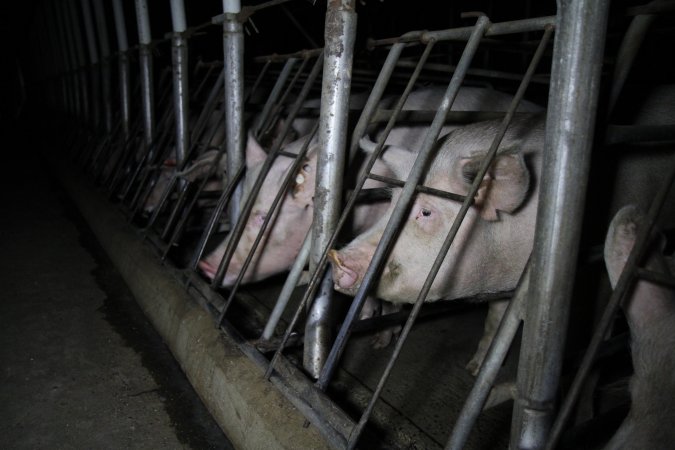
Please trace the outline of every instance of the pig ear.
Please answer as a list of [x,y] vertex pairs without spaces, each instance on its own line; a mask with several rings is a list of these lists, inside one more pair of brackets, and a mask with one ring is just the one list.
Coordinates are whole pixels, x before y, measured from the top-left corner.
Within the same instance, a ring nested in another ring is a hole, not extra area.
[[318,157],[318,152],[315,147],[305,156],[303,162],[297,172],[294,181],[291,192],[294,199],[304,205],[309,205],[313,204],[314,194],[314,183]]
[[[497,211],[511,213],[517,209],[524,201],[528,191],[530,174],[521,153],[498,155],[483,179],[476,195],[474,205],[480,209],[481,216],[486,220],[494,221],[499,219]],[[468,188],[473,181],[482,163],[483,155],[463,159],[460,164],[463,178]]]
[[257,140],[253,136],[251,132],[249,132],[245,151],[246,155],[246,165],[248,169],[262,162],[267,158],[267,154],[263,148]]
[[391,146],[387,146],[384,151],[383,155],[380,158],[389,171],[397,178],[404,181],[408,178],[411,169],[415,161],[417,154],[401,147]]

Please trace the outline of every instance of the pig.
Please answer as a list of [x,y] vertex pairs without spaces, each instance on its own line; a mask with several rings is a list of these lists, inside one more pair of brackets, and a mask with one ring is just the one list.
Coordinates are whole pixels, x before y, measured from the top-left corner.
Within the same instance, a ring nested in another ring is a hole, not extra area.
[[[314,190],[317,142],[313,140],[306,160],[296,177],[296,184],[293,188],[293,193],[286,197],[283,205],[275,220],[274,231],[268,233],[264,250],[259,249],[249,270],[242,279],[244,283],[261,280],[289,269],[298,254],[305,235],[311,226]],[[232,286],[257,234],[285,174],[291,164],[291,160],[281,155],[274,163],[264,183],[246,227],[244,235],[239,243],[223,281],[223,286]],[[453,110],[505,110],[511,97],[490,89],[478,88],[461,88]],[[412,91],[404,106],[406,110],[436,109],[445,87],[429,86]],[[384,212],[387,202],[356,207],[352,227],[356,233],[365,232]],[[250,136],[246,147],[247,161],[247,176],[243,193],[250,192],[250,186],[260,170],[265,153],[260,144]],[[227,245],[226,240],[198,264],[201,270],[209,279],[213,278]],[[398,145],[409,145],[410,134],[394,129],[386,143],[401,141]],[[374,168],[374,172],[381,175],[397,175],[379,160]],[[297,153],[308,137],[304,137],[287,146],[284,150]],[[358,103],[365,103],[365,96],[361,94],[356,99],[352,98],[351,107]],[[420,135],[426,126],[406,127]],[[524,109],[542,110],[531,103],[525,103]],[[385,99],[380,107],[390,107],[393,99]],[[382,186],[369,180],[365,188]]]
[[[626,449],[670,449],[675,443],[675,405],[672,400],[675,396],[675,290],[644,280],[638,280],[622,304],[628,323],[631,336],[631,345],[634,374],[630,382],[631,407],[627,416],[605,448],[609,450]],[[616,285],[636,239],[637,231],[644,226],[644,216],[634,204],[621,209],[612,221],[605,241],[604,257],[612,288]],[[639,266],[664,274],[672,275],[675,265],[671,259],[665,259],[658,244],[663,244],[662,240],[647,252],[647,260]]]
[[[519,280],[533,245],[545,119],[541,114],[517,117],[509,128],[495,160],[485,178],[427,297],[426,301],[447,300],[513,290]],[[434,259],[460,208],[459,202],[418,194],[384,268],[374,294],[384,300],[401,304],[415,301]],[[461,194],[467,193],[482,157],[487,153],[500,121],[486,121],[454,130],[436,144],[436,152],[423,184]],[[349,295],[356,293],[390,216],[390,211],[373,227],[340,250],[332,250],[330,254],[335,289]],[[618,165],[615,189],[619,198],[649,199],[663,178],[659,177],[674,160],[671,156],[654,154],[647,158],[630,156]],[[650,95],[644,95],[645,102],[636,122],[654,124],[672,120],[672,115],[654,114],[653,103],[675,103],[675,89],[658,89]],[[415,157],[415,148],[389,145],[382,159],[402,179],[406,179]],[[487,333],[479,345],[479,350],[466,367],[476,375],[491,337]],[[493,321],[499,321],[506,304],[492,302],[489,308],[497,310],[487,316]],[[400,193],[400,188],[393,188],[391,210]],[[486,332],[498,328],[493,324],[486,324]],[[612,209],[619,203],[613,200]],[[413,142],[420,142],[415,136]]]
[[[215,109],[208,118],[201,138],[209,141],[199,141],[198,155],[188,166],[177,174],[181,178],[190,182],[202,179],[207,175],[211,165],[215,162],[218,148],[223,144],[225,137],[225,130],[222,122],[223,112]],[[175,158],[166,158],[158,168],[159,172],[149,193],[145,199],[142,209],[144,214],[148,215],[152,213],[158,205],[177,169]],[[220,190],[227,182],[225,171],[227,158],[224,154],[219,163],[218,168],[205,188],[212,191]],[[194,127],[196,118],[193,117],[189,126]]]
[[[223,116],[221,111],[214,111],[208,121],[207,128],[203,133],[203,137],[210,137],[209,141],[204,145],[206,149],[192,162],[183,170],[176,174],[182,179],[191,182],[201,180],[208,175],[210,169],[216,161],[218,152],[217,148],[222,145],[225,138],[224,129],[224,124],[220,122]],[[282,146],[310,132],[315,120],[307,118],[296,118],[291,124],[285,137],[281,135],[286,123],[286,118],[279,118],[267,127],[261,140],[268,143],[271,148],[280,141]],[[163,162],[156,180],[143,206],[144,214],[151,214],[158,205],[176,170],[176,164],[175,159],[168,158]],[[218,167],[211,178],[204,187],[204,191],[217,192],[223,190],[227,184],[228,179],[226,175],[227,158],[224,152],[218,163]],[[317,100],[312,99],[304,103],[306,107],[317,107]],[[260,115],[255,115],[252,120],[254,124],[261,119]]]
[[[159,170],[158,176],[143,205],[143,212],[147,215],[152,213],[158,205],[172,178],[176,170],[176,161],[173,159],[166,159]],[[185,169],[175,174],[180,178],[189,182],[194,182],[202,179],[207,176],[210,169],[216,161],[218,152],[217,150],[210,150],[205,152],[197,158]],[[218,166],[212,177],[204,187],[204,191],[209,192],[214,192],[221,191],[227,183],[226,168],[227,157],[224,153],[218,162]]]
[[[505,135],[492,167],[486,175],[470,209],[427,297],[427,301],[467,297],[481,293],[495,293],[509,290],[515,287],[531,251],[538,194],[536,170],[540,167],[545,122],[544,115],[526,115],[515,118]],[[374,295],[382,299],[396,303],[414,302],[434,259],[434,249],[440,248],[461,206],[459,202],[419,193],[386,263]],[[438,142],[436,153],[423,182],[427,186],[465,195],[502,121],[495,120],[471,124],[453,131]],[[335,289],[349,295],[355,295],[401,190],[395,187],[389,211],[369,230],[338,251],[332,251],[330,255]],[[383,161],[398,178],[406,179],[416,156],[415,151],[390,145],[382,157]],[[454,264],[462,258],[464,264]]]
[[[313,204],[318,143],[317,138],[312,138],[305,159],[293,179],[293,184],[277,212],[272,224],[268,227],[251,263],[242,280],[243,283],[259,281],[289,269],[297,256],[313,220]],[[276,159],[264,181],[247,222],[244,232],[225,275],[222,285],[226,287],[233,285],[268,213],[272,202],[292,164],[294,159],[282,155]],[[253,184],[259,175],[267,155],[263,147],[249,134],[246,149],[246,160],[247,176],[244,183],[243,191],[246,198],[251,191]],[[361,232],[374,223],[373,216],[379,216],[384,210],[384,205],[368,206],[364,205],[356,208],[353,225],[357,232]],[[226,237],[215,250],[199,262],[199,268],[209,279],[213,279],[229,241]],[[283,147],[286,152],[298,154],[310,136],[305,136]],[[366,187],[372,187],[379,184],[369,181]]]

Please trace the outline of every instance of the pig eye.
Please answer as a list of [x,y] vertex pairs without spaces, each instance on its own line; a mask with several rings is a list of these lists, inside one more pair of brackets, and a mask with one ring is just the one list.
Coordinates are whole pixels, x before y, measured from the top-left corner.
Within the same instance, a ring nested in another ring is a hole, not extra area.
[[253,218],[253,221],[256,226],[262,226],[262,225],[266,219],[266,213],[260,212],[256,212]]
[[310,173],[312,168],[313,167],[309,164],[305,164],[304,166],[303,164],[302,170],[308,173]]
[[431,214],[431,210],[424,208],[422,208],[421,211],[422,216],[425,217],[429,217]]

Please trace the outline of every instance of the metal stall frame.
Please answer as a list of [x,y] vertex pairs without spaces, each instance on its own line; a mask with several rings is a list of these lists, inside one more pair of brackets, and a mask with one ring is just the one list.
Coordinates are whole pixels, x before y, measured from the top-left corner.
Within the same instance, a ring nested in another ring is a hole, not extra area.
[[[325,138],[320,169],[327,171],[317,185],[317,191],[333,190],[334,197],[319,195],[319,204],[336,206],[340,203],[339,172],[346,159],[353,156],[373,114],[402,47],[414,41],[427,44],[427,54],[438,39],[468,39],[469,55],[483,36],[546,29],[545,38],[540,42],[539,56],[556,21],[556,39],[551,93],[547,126],[547,156],[553,159],[545,162],[535,248],[532,259],[533,274],[529,264],[499,331],[498,336],[514,333],[524,314],[526,338],[542,346],[526,345],[533,353],[523,352],[519,380],[519,397],[514,408],[512,443],[513,448],[541,448],[548,435],[553,408],[554,393],[557,388],[564,335],[570,294],[564,283],[570,279],[578,246],[580,219],[587,174],[593,122],[597,100],[600,57],[604,41],[608,1],[593,4],[587,0],[560,0],[558,17],[539,18],[492,25],[486,17],[480,17],[476,26],[437,32],[413,32],[399,38],[373,41],[372,45],[393,45],[384,68],[376,85],[353,135],[348,156],[344,150],[346,138],[344,123],[333,124],[327,121],[329,115],[345,117],[344,99],[349,97],[349,84],[335,87],[335,78],[329,79],[324,70],[324,92],[336,89],[330,100],[321,102],[320,140],[328,130],[335,128],[337,138]],[[319,427],[332,445],[338,448],[355,448],[379,393],[386,381],[385,373],[366,411],[356,424],[322,392],[327,387],[353,323],[378,270],[377,264],[384,261],[387,244],[380,244],[368,274],[369,282],[364,282],[355,299],[338,339],[339,344],[326,356],[327,362],[320,371],[309,370],[319,376],[315,386],[283,357],[282,352],[303,309],[321,283],[326,282],[323,276],[329,251],[346,217],[346,213],[338,218],[335,211],[316,206],[314,229],[308,236],[298,261],[286,283],[292,288],[300,266],[309,256],[312,267],[312,278],[305,295],[274,356],[269,362],[251,343],[245,341],[234,327],[224,319],[236,291],[235,287],[226,302],[214,300],[228,262],[224,257],[216,277],[208,289],[197,289],[206,302],[207,309],[217,316],[220,328],[237,340],[241,349],[266,371],[265,375],[314,423]],[[235,130],[227,147],[230,180],[218,204],[221,212],[229,200],[232,221],[240,211],[233,193],[243,173],[242,143],[244,90],[243,83],[229,93],[226,86],[225,98],[234,98],[231,111],[225,113],[229,131]],[[434,131],[425,140],[424,149],[413,169],[414,174],[404,184],[404,195],[391,220],[384,235],[393,235],[405,208],[416,191],[429,150],[435,140],[463,76],[467,72],[470,56],[464,57],[456,67],[457,74],[450,83],[442,109],[433,122]],[[152,70],[149,48],[153,44],[149,41],[140,44],[143,114],[138,123],[143,125],[147,162],[161,154],[159,149],[151,156],[152,146],[159,144],[154,128]],[[223,16],[224,42],[225,59],[234,62],[224,70],[231,71],[236,80],[243,81],[241,62],[242,17],[236,7]],[[496,339],[467,403],[473,405],[471,414],[477,414],[492,385],[499,363],[494,363],[503,355],[497,347],[507,345],[503,339]],[[84,113],[89,105],[85,91],[80,97],[74,83],[71,94],[64,86],[64,101],[73,112],[77,112],[80,102]],[[347,52],[344,59],[333,60],[327,44],[324,65],[335,69],[338,74],[342,70],[351,70],[351,55]],[[419,296],[395,351],[400,350],[427,295],[423,289]],[[125,94],[121,92],[121,130],[130,143],[128,87]],[[504,121],[503,134],[536,65],[536,56]],[[343,21],[345,28],[332,35],[346,37],[347,41],[338,41],[344,45],[349,39],[348,30],[355,18],[349,16],[354,12],[342,10],[336,14],[350,13],[338,19],[326,17],[327,25],[329,20]],[[188,291],[198,284],[194,271],[203,247],[195,256],[186,278]],[[270,317],[262,339],[269,339],[280,316],[280,311]],[[370,166],[359,177],[359,190],[363,185],[374,162],[383,145],[383,140],[370,162]],[[237,225],[240,235],[251,205],[243,205]],[[477,182],[468,196],[452,197],[463,202],[464,213],[470,207]],[[142,12],[148,13],[143,0],[137,0],[136,4],[139,15],[139,36],[142,28],[150,28],[141,23]],[[590,86],[587,96],[573,96],[571,92],[579,92],[578,86]],[[187,161],[186,144],[177,154],[182,164]],[[281,150],[278,145],[268,156],[268,167]],[[302,97],[292,106],[291,117],[301,109]],[[470,425],[455,424],[458,433],[468,433]],[[347,202],[347,209],[352,208],[359,194],[354,192]],[[461,448],[453,433],[447,448]],[[174,243],[182,226],[180,222],[170,240],[168,248]],[[140,186],[132,200],[132,208],[138,208]],[[407,93],[403,94],[395,109],[400,112]],[[181,134],[178,124],[176,140],[187,139],[187,133]],[[93,113],[95,122],[99,116],[96,110],[98,101],[94,98]],[[124,197],[129,194],[134,178],[126,184]],[[333,1],[333,5],[350,8],[347,2]],[[427,291],[434,277],[433,271],[424,286]],[[394,113],[387,126],[389,131],[397,118]],[[439,267],[444,255],[441,251],[434,265]],[[126,53],[120,38],[120,61]],[[499,142],[497,138],[491,150],[492,156],[496,152]],[[235,243],[231,244],[226,253],[231,258]],[[302,88],[306,96],[311,86],[311,81]],[[483,164],[483,172],[488,169],[489,157]],[[169,226],[162,233],[163,240],[168,236]],[[460,217],[453,227],[455,233],[461,221]],[[452,230],[447,241],[447,249],[452,241]],[[175,206],[172,216],[177,214],[180,202]],[[70,57],[74,63],[76,53],[71,50]],[[628,276],[621,276],[622,284],[627,283]],[[277,304],[283,310],[282,294]],[[547,339],[541,339],[544,324]],[[318,59],[312,73],[320,69]],[[417,67],[417,72],[424,63],[424,56]],[[195,197],[185,211],[191,211]],[[546,355],[547,365],[542,362],[541,355]],[[463,413],[459,420],[471,419]],[[295,162],[300,161],[307,144]],[[181,112],[181,106],[177,103],[174,109]],[[237,282],[238,286],[244,273],[243,269]],[[541,297],[547,298],[549,303],[543,304]],[[565,224],[560,223],[564,210]],[[120,62],[120,79],[124,76]],[[412,89],[413,79],[405,91]],[[557,251],[556,246],[563,247],[564,252]],[[575,123],[575,128],[571,129],[568,123]],[[569,177],[572,170],[578,175]],[[395,355],[388,369],[395,363]],[[572,178],[577,186],[572,189]],[[336,160],[335,166],[327,163]],[[613,300],[615,308],[619,300]]]
[[[290,336],[294,327],[305,304],[313,295],[313,291],[318,285],[320,270],[316,270],[313,275],[308,288],[299,306],[293,319],[288,327],[280,345],[279,348],[273,357],[266,372],[266,376],[271,376],[276,364],[284,358],[280,358],[281,352]],[[516,25],[514,23],[504,24],[496,24],[493,33],[506,32],[514,32],[518,30],[518,24],[530,32],[534,26],[534,30],[539,26],[546,26],[551,27],[555,18],[549,17],[530,21],[523,21]],[[327,365],[328,369],[324,368],[324,370],[316,385],[321,390],[325,389],[330,378],[331,371],[334,370],[335,362],[339,355],[339,349],[336,353],[336,348],[340,349],[338,344],[333,349],[332,353],[329,357],[329,361]],[[365,297],[364,291],[361,291],[356,297],[348,314],[348,318],[346,319],[341,332],[343,343],[345,335],[348,334],[349,324],[350,320],[354,320],[360,308],[359,300],[364,301]],[[407,42],[418,39],[422,36],[428,37],[425,42],[434,43],[434,33],[413,33],[408,34],[399,40],[391,40],[385,41],[382,43]],[[367,419],[368,414],[365,414],[361,423],[350,433],[351,437],[346,444],[349,448],[355,445],[359,435]],[[457,38],[458,35],[463,36],[472,31],[471,27],[459,30],[451,30],[444,36],[449,36]],[[329,249],[332,245],[332,241],[324,250],[322,265],[324,263]],[[365,129],[365,124],[367,124],[367,120],[363,121],[360,121],[356,130]],[[359,189],[365,181],[365,175],[361,175],[359,184],[357,182],[357,189]],[[395,55],[394,47],[390,53],[391,61],[396,61],[397,55]],[[372,109],[377,102],[372,96],[369,100],[369,104]],[[412,189],[410,196],[414,191],[416,182],[415,184],[409,177],[410,189]],[[400,110],[405,99],[406,98],[402,98],[394,111]],[[353,148],[355,148],[357,140],[359,137],[356,133],[353,137],[354,143]],[[440,115],[436,117],[441,117],[438,124],[439,128],[438,129],[440,132],[440,125],[444,120],[443,116]],[[371,164],[377,156],[378,151],[375,150]],[[353,205],[352,201],[348,202],[347,211]],[[464,62],[460,67],[466,68],[469,62]],[[487,27],[487,21],[483,19],[483,27]],[[428,148],[435,139],[429,139]],[[408,90],[412,88],[413,79],[408,87]],[[367,274],[360,288],[363,289]],[[530,78],[535,66],[533,66],[529,74]],[[545,44],[545,42],[540,49],[540,56]],[[393,124],[393,118],[388,127],[389,129]],[[367,167],[365,173],[367,174],[371,167]],[[424,56],[420,63],[420,68],[424,61]],[[375,263],[372,263],[369,270],[370,272]],[[338,342],[342,339],[338,334]],[[438,32],[439,35],[444,35],[443,32]],[[387,65],[386,65],[382,72],[385,72]],[[424,299],[424,294],[419,298]],[[367,115],[365,113],[362,117],[362,119]],[[457,81],[455,89],[459,84]],[[380,151],[382,148],[382,144],[380,144]],[[467,208],[470,203],[467,201]],[[426,52],[430,51],[430,46]],[[464,197],[459,197],[464,201]],[[359,298],[359,294],[363,296]],[[404,92],[404,97],[407,95]],[[346,214],[341,218],[344,219],[344,218]],[[400,46],[398,50],[400,53]],[[338,228],[341,227],[339,223]],[[472,198],[470,195],[468,198]],[[522,97],[522,92],[520,94]],[[421,306],[421,301],[419,303]]]

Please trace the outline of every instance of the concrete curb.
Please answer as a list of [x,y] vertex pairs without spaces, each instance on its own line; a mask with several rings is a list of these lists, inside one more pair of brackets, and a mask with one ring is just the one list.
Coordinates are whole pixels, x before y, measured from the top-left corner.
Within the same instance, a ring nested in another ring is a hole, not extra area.
[[268,382],[263,379],[261,370],[237,348],[236,344],[216,328],[213,319],[191,299],[185,290],[160,262],[158,258],[126,221],[120,211],[111,206],[107,200],[70,167],[54,164],[54,171],[130,288],[142,309],[169,347],[195,389],[219,425],[237,449],[330,449],[316,427],[302,427],[305,420],[302,414]]

